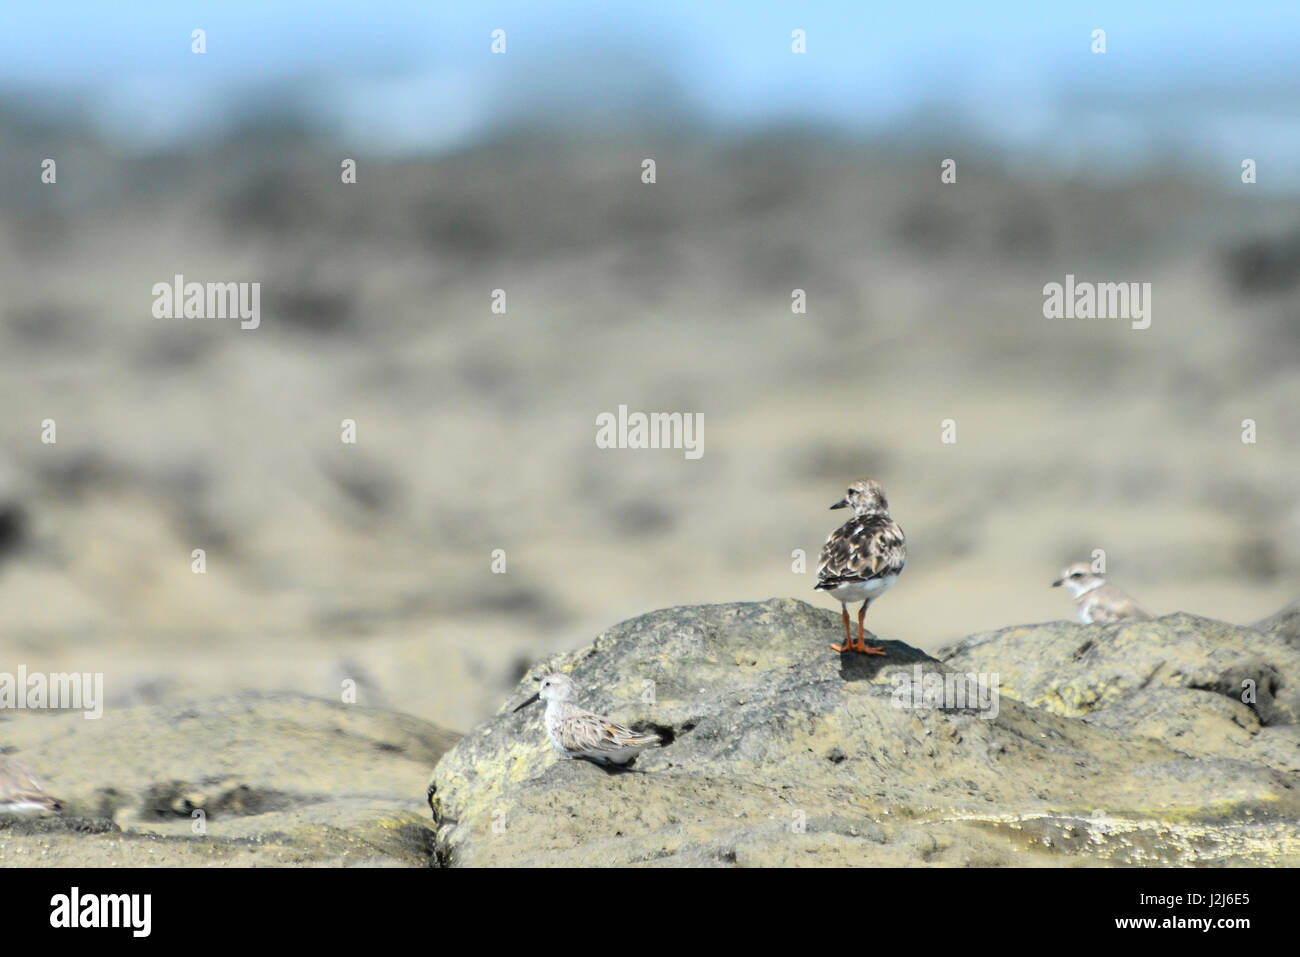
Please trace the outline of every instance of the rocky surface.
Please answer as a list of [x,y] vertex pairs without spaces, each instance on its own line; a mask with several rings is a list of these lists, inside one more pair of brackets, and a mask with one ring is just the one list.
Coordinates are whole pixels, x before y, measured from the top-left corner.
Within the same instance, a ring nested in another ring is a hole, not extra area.
[[[422,720],[301,695],[251,693],[173,704],[109,709],[98,722],[74,713],[0,714],[0,738],[66,804],[63,814],[0,818],[0,866],[247,865],[865,865],[1300,864],[1300,654],[1285,631],[1288,615],[1272,616],[1278,631],[1235,626],[1187,615],[1106,626],[1053,622],[973,635],[935,656],[887,639],[888,658],[835,655],[828,646],[843,637],[837,613],[788,600],[665,609],[619,624],[585,648],[538,663],[495,716],[463,738]],[[515,713],[543,673],[568,671],[583,690],[580,703],[636,725],[657,727],[669,741],[624,771],[560,757],[544,737],[541,705]],[[997,674],[997,699],[926,702],[896,692],[919,668],[923,674]],[[432,821],[423,793],[432,766]]]
[[1300,648],[1300,601],[1299,599],[1277,613],[1254,624],[1253,629],[1274,637],[1280,638],[1286,641],[1293,647]]
[[1281,635],[1177,613],[1154,621],[1137,621],[1098,627],[1065,622],[1007,628],[965,639],[939,653],[946,666],[962,670],[999,670],[1003,693],[1057,714],[1085,718],[1086,722],[1157,739],[1183,752],[1204,757],[1231,757],[1259,763],[1287,772],[1300,772],[1300,649]]
[[[433,830],[421,795],[430,768],[458,736],[419,719],[293,694],[246,694],[194,702],[184,706],[151,706],[106,713],[100,720],[87,720],[78,713],[17,713],[0,722],[0,737],[66,806],[62,814],[22,818],[0,816],[0,866],[305,865],[425,866],[431,862]],[[203,810],[201,830],[194,811]]]
[[[964,640],[938,660],[899,642],[884,641],[888,658],[835,655],[828,646],[843,637],[837,613],[788,600],[664,609],[618,625],[581,650],[552,657],[535,667],[494,717],[471,732],[437,765],[430,788],[440,862],[452,865],[885,865],[1300,864],[1300,781],[1297,777],[1297,658],[1283,638],[1182,614],[1123,626],[1086,626],[1059,622],[1005,629]],[[653,725],[672,738],[666,747],[643,754],[629,772],[612,771],[553,752],[542,728],[540,707],[513,712],[549,670],[565,670],[584,689],[579,703],[632,724]],[[997,708],[898,706],[897,680],[919,666],[923,672],[998,672]],[[1254,704],[1240,700],[1245,678],[1259,688]]]

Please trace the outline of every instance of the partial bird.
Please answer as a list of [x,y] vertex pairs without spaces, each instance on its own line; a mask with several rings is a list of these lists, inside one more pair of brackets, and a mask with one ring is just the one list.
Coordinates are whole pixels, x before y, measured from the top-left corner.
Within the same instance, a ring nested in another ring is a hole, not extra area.
[[1064,587],[1071,593],[1076,605],[1078,620],[1085,624],[1102,624],[1125,620],[1148,620],[1152,617],[1126,593],[1114,585],[1108,583],[1103,575],[1094,572],[1089,562],[1078,562],[1063,569],[1059,578],[1052,583],[1052,587]]
[[644,749],[661,744],[661,737],[656,733],[635,731],[606,717],[584,709],[573,702],[577,687],[567,675],[556,673],[544,677],[538,692],[513,710],[518,711],[540,699],[547,702],[544,723],[551,742],[556,749],[570,757],[587,759],[598,763],[624,765],[638,756]]
[[0,813],[23,814],[61,810],[61,802],[48,794],[39,782],[24,765],[0,749]]

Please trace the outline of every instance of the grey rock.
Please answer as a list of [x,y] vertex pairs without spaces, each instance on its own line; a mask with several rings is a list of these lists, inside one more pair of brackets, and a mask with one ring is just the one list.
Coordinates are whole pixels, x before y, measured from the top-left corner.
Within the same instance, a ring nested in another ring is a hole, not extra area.
[[1293,647],[1300,648],[1300,600],[1297,600],[1278,612],[1254,624],[1253,629],[1268,635],[1280,638],[1284,640]]
[[1074,718],[1152,687],[1197,688],[1240,701],[1249,689],[1256,699],[1249,703],[1262,725],[1295,724],[1300,720],[1300,650],[1274,635],[1262,634],[1256,630],[1181,613],[1147,621],[1129,621],[1100,626],[1060,622],[1015,626],[969,637],[938,653],[946,665],[961,670],[998,670],[1004,692],[1031,705]]
[[107,710],[100,720],[87,720],[79,713],[24,713],[0,722],[0,735],[65,803],[64,814],[0,819],[0,865],[85,866],[331,865],[426,866],[432,862],[433,831],[421,793],[428,769],[459,736],[418,719],[294,694],[244,694],[187,703]]
[[[1282,768],[1290,739],[1254,744],[1266,732],[1291,729],[1290,659],[1256,633],[1184,615],[1140,624],[1151,655],[1135,663],[1137,635],[1120,626],[1096,627],[1057,623],[1003,631],[964,642],[947,663],[886,639],[887,658],[834,654],[828,646],[843,637],[838,613],[793,599],[668,609],[621,623],[581,650],[554,656],[535,667],[494,717],[473,730],[437,764],[430,787],[440,862],[452,865],[818,865],[1187,863],[1300,864],[1300,792],[1295,775]],[[513,710],[551,669],[568,672],[583,691],[578,703],[634,726],[654,726],[671,739],[667,746],[643,753],[631,771],[614,772],[555,753],[542,730],[540,709]],[[912,707],[894,691],[918,667],[928,673],[1005,672],[998,709]],[[1246,673],[1274,676],[1265,708],[1239,706],[1215,689]],[[1134,731],[1118,712],[1099,713],[1151,686],[1205,697],[1132,705],[1145,726]],[[1200,730],[1191,709],[1204,702],[1203,723],[1217,731],[1192,745]],[[1052,684],[1052,662],[1070,681]],[[1189,641],[1200,653],[1179,651]]]

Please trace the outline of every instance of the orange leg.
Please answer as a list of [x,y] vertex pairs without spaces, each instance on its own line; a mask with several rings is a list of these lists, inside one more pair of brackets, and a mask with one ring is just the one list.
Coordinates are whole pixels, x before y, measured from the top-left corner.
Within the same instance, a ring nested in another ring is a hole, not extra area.
[[846,603],[842,603],[843,620],[845,632],[845,642],[843,646],[831,644],[832,649],[838,652],[843,652],[849,650],[853,647],[850,630],[850,621]]
[[885,656],[886,652],[883,647],[867,645],[864,640],[864,616],[870,600],[869,599],[863,602],[858,614],[858,639],[856,644],[851,647],[854,651],[865,654]]

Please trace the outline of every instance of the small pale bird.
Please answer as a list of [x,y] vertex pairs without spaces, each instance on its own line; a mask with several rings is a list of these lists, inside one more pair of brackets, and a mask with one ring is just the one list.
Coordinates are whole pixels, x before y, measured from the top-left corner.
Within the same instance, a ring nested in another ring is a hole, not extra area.
[[1058,579],[1052,583],[1053,587],[1064,587],[1071,593],[1076,604],[1079,622],[1086,624],[1105,624],[1127,619],[1136,620],[1148,619],[1152,617],[1123,591],[1092,570],[1092,566],[1086,562],[1078,562],[1065,568]]
[[31,772],[14,758],[0,750],[0,813],[21,814],[59,810],[62,804],[47,793]]
[[549,738],[556,749],[571,758],[585,758],[601,764],[626,764],[647,748],[661,744],[660,735],[650,732],[637,732],[606,717],[586,710],[572,702],[577,687],[566,674],[554,673],[544,678],[539,691],[516,708],[516,712],[540,699],[547,702],[544,722]]
[[[815,590],[823,591],[841,602],[846,639],[844,645],[832,645],[833,650],[840,652],[851,650],[865,654],[886,655],[884,648],[865,644],[864,638],[864,618],[868,605],[894,584],[905,565],[906,549],[904,533],[890,515],[887,501],[880,483],[868,478],[852,483],[843,499],[832,505],[830,509],[853,508],[854,517],[831,533],[821,551]],[[856,644],[851,641],[848,603],[862,601],[858,614],[858,636]]]

